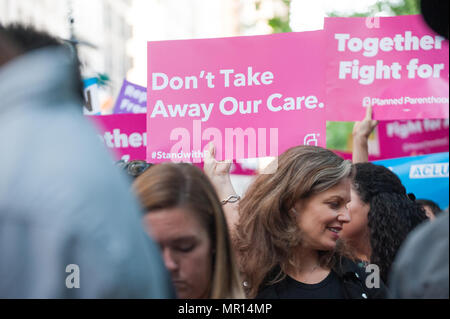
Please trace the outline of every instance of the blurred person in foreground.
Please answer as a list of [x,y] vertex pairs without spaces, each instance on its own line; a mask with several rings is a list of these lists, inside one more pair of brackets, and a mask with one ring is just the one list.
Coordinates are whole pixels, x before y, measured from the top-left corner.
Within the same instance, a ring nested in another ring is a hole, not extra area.
[[[78,66],[71,51],[50,36],[28,27],[24,29],[28,37],[18,37],[6,27],[0,29],[0,148],[2,152],[0,166],[0,298],[164,298],[174,296],[157,247],[145,233],[139,218],[140,209],[137,202],[129,192],[125,177],[113,167],[107,151],[99,142],[93,127],[83,118]],[[31,49],[28,41],[49,39]]]
[[233,253],[224,214],[218,198],[211,183],[199,168],[188,164],[165,163],[152,166],[135,179],[133,186],[146,212],[143,218],[148,233],[159,243],[165,264],[171,275],[179,298],[183,299],[202,298],[222,299],[235,298],[244,298],[244,293],[241,286],[238,270]]
[[397,298],[445,299],[449,299],[449,213],[448,208],[432,222],[424,224],[413,231],[402,246],[393,264],[389,278],[390,294],[390,298]]

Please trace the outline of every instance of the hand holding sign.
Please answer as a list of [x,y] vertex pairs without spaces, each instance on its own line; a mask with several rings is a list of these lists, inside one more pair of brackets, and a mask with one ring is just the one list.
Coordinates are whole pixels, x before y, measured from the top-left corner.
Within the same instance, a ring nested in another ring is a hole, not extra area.
[[359,121],[355,122],[355,124],[353,128],[353,133],[352,133],[354,138],[365,139],[367,140],[369,136],[373,131],[379,122],[376,120],[372,120],[372,117],[373,109],[370,105],[366,107],[366,113],[365,118],[361,121]]
[[366,106],[366,113],[365,118],[361,121],[356,121],[352,131],[353,139],[353,157],[352,159],[353,163],[359,163],[368,162],[368,139],[370,135],[378,124],[378,121],[372,119],[372,106]]
[[210,142],[208,145],[208,149],[205,153],[204,162],[204,172],[210,179],[217,191],[219,197],[225,197],[230,194],[235,192],[233,191],[229,194],[225,191],[229,190],[229,183],[231,186],[230,173],[230,169],[232,164],[232,160],[220,161],[215,160],[216,150],[214,143]]
[[[209,178],[215,188],[220,200],[228,199],[230,195],[235,195],[236,193],[232,184],[229,172],[231,167],[232,162],[231,160],[218,162],[215,158],[216,149],[214,144],[211,141],[208,145],[208,151],[205,152],[204,163],[204,172]],[[237,203],[228,203],[223,207],[228,226],[230,232],[230,236],[233,236],[234,230],[239,218]]]

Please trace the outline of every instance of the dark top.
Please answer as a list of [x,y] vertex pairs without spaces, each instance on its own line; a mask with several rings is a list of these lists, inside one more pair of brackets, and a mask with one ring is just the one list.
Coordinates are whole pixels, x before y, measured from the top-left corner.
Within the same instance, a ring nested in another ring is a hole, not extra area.
[[[353,261],[347,258],[341,257],[337,262],[328,276],[320,283],[311,285],[302,283],[295,280],[288,276],[280,282],[269,286],[264,286],[256,296],[257,299],[316,299],[320,298],[325,299],[382,299],[387,297],[387,291],[385,286],[381,279],[379,288],[369,288],[366,284],[366,279],[368,275],[365,268],[360,266]],[[274,269],[273,274],[277,273],[277,269]]]
[[306,284],[298,281],[289,276],[279,282],[264,289],[257,295],[256,299],[344,299],[345,297],[343,290],[343,285],[336,273],[332,270],[326,278],[319,283],[315,284]]

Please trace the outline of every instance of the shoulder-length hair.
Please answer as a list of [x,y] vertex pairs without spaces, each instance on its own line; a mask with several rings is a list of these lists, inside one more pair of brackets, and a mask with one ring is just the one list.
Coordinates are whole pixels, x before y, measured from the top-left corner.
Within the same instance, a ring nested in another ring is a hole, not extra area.
[[[248,297],[254,297],[265,284],[273,284],[283,279],[287,268],[298,266],[293,258],[295,249],[302,243],[301,236],[301,231],[298,227],[295,217],[289,212],[299,200],[306,199],[312,195],[325,191],[340,183],[343,179],[351,177],[352,169],[351,163],[343,159],[327,149],[311,146],[297,146],[286,151],[278,159],[278,166],[275,173],[259,175],[255,181],[248,190],[239,205],[239,220],[236,231],[235,243],[240,263],[240,269],[247,283],[247,293]],[[321,252],[321,264],[332,267],[338,255],[334,252]]]
[[152,166],[148,169],[134,181],[133,186],[146,212],[150,213],[155,210],[178,207],[184,207],[195,213],[208,232],[212,247],[214,251],[212,270],[213,275],[211,281],[209,297],[214,299],[231,298],[244,298],[237,265],[233,254],[225,217],[217,195],[211,183],[201,170],[189,164],[164,163]]

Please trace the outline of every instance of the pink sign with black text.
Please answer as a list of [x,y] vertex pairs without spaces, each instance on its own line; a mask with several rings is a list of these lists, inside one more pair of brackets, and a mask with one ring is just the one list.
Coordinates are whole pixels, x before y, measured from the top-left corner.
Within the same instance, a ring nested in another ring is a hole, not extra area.
[[373,106],[374,119],[383,120],[398,120],[436,118],[449,118],[449,48],[448,41],[434,33],[425,23],[420,15],[362,18],[325,18],[326,56],[326,87],[327,121],[354,121],[364,119],[365,107],[369,105]]
[[216,158],[220,160],[277,156],[290,147],[303,144],[325,146],[326,140],[324,92],[324,40],[321,31],[213,39],[148,42],[148,66],[147,127],[148,133],[147,162],[178,161],[200,163],[204,155],[203,151],[211,140],[217,147]]

